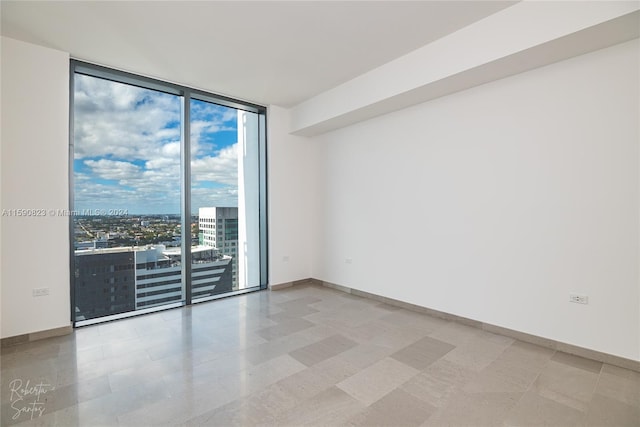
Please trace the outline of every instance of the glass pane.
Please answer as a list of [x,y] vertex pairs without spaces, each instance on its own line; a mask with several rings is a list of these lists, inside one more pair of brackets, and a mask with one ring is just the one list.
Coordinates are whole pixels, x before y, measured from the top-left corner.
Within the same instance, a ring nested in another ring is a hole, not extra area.
[[137,310],[184,302],[184,292],[181,278],[180,151],[181,97],[89,76],[74,74],[74,210],[73,214],[75,262],[74,290],[75,294],[75,320],[80,321]]
[[258,115],[204,101],[191,99],[190,103],[191,113],[191,184],[192,228],[197,239],[192,248],[192,298],[196,300],[260,285],[259,218],[259,145],[257,129]]

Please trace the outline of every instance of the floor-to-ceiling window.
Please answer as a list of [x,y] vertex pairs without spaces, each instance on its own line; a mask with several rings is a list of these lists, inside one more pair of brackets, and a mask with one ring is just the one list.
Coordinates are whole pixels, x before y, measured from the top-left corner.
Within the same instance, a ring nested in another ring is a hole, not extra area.
[[72,272],[72,317],[76,326],[128,315],[177,306],[266,287],[266,207],[265,108],[167,83],[72,60],[71,128],[72,182],[71,194]]

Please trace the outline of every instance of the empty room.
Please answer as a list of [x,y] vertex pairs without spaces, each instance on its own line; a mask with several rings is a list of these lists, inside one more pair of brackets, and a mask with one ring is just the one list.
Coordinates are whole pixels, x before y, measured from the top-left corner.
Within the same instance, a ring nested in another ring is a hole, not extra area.
[[636,1],[0,1],[0,328],[0,417],[2,426],[640,426],[640,2]]

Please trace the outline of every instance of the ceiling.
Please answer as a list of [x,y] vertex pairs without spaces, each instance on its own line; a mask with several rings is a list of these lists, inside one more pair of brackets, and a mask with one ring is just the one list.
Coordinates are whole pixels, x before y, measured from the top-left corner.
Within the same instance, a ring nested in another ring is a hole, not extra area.
[[321,1],[313,2],[233,1],[16,1],[2,0],[1,5],[1,35],[68,52],[72,57],[182,84],[265,105],[292,106],[509,6],[516,2],[496,1]]

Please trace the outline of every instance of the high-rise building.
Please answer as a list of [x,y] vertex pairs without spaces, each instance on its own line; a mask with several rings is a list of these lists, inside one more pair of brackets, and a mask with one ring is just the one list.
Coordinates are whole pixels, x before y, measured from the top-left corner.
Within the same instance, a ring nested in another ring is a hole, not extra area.
[[[183,301],[182,264],[181,248],[168,248],[162,245],[139,246],[104,249],[75,250],[75,308],[77,320],[84,320]],[[210,246],[195,246],[191,248],[192,268],[192,300],[229,292],[232,290],[231,257],[223,255],[216,249]]]
[[219,250],[221,254],[232,257],[231,265],[232,283],[233,290],[237,290],[239,282],[238,277],[238,253],[239,249],[238,244],[238,207],[205,207],[199,209],[199,223],[200,243],[206,246],[215,248]]
[[102,316],[127,312],[135,309],[135,304],[134,251],[130,248],[116,248],[114,249],[80,250],[75,251],[75,303],[76,319],[81,320],[96,318]]
[[[151,245],[143,249],[136,251],[136,265],[135,276],[136,286],[135,305],[136,309],[142,309],[182,300],[182,264],[181,247],[167,248],[163,245]],[[207,246],[195,246],[191,248],[192,266],[192,298],[195,299],[230,292],[232,288],[231,264],[232,258],[221,254],[215,248]]]

